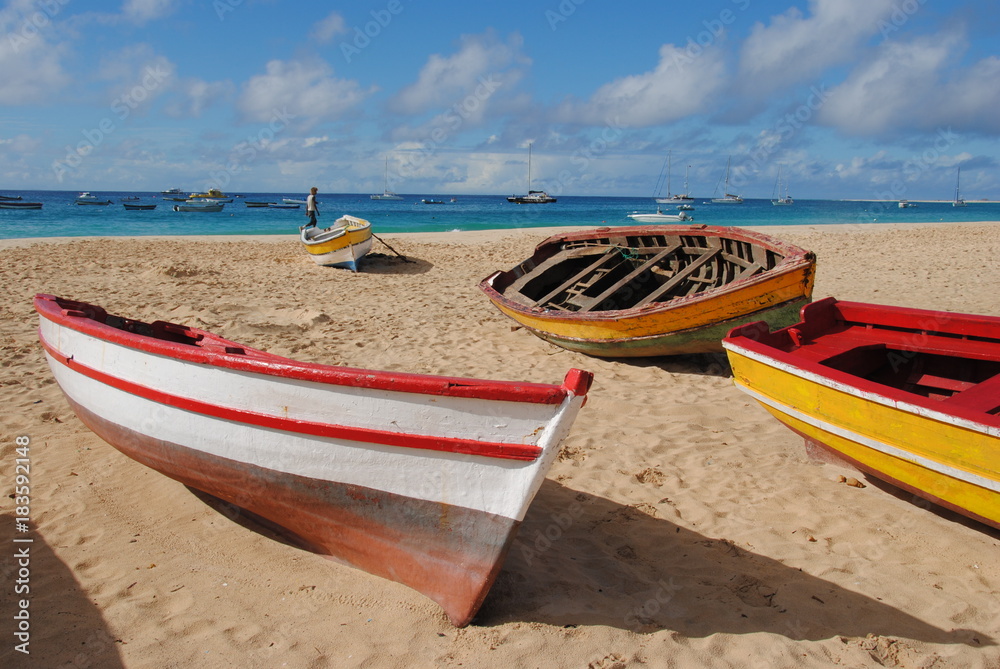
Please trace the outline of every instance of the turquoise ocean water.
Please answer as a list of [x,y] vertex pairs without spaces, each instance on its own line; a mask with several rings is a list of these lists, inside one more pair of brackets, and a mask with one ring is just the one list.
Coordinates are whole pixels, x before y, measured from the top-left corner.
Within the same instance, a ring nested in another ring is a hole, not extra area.
[[[43,209],[25,211],[0,209],[0,239],[66,236],[115,236],[241,234],[294,234],[305,221],[304,208],[290,210],[247,208],[245,201],[282,201],[283,197],[304,198],[305,193],[244,193],[218,213],[195,213],[173,212],[172,203],[157,193],[93,192],[100,199],[114,201],[108,206],[75,206],[76,191],[2,191],[3,195],[21,195],[25,201],[43,202]],[[519,205],[508,203],[504,196],[452,196],[404,195],[404,201],[372,201],[367,194],[320,194],[321,225],[344,213],[371,220],[375,233],[460,231],[578,225],[630,225],[629,212],[654,212],[657,205],[649,198],[560,196],[555,204]],[[711,204],[707,198],[695,198],[693,216],[696,223],[727,226],[863,224],[919,222],[1000,221],[1000,203],[971,203],[965,208],[952,207],[950,202],[919,202],[915,207],[900,209],[895,202],[814,200],[797,200],[793,206],[773,206],[768,199],[747,199],[743,205]],[[138,203],[159,205],[155,211],[126,211],[121,203],[125,197],[140,197]],[[443,200],[445,204],[423,204],[424,198]],[[674,209],[661,205],[665,213]]]

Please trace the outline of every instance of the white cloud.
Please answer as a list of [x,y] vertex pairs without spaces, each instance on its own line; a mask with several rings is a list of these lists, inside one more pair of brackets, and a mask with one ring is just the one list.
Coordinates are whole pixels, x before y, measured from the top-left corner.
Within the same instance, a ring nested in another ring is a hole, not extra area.
[[0,32],[4,36],[0,41],[0,104],[16,106],[48,101],[71,80],[64,69],[62,60],[66,53],[65,48],[54,41],[53,16],[37,10],[33,2],[26,0],[19,0],[10,3],[0,11]]
[[800,10],[794,7],[773,18],[768,26],[757,22],[743,44],[739,70],[744,90],[764,94],[821,74],[826,68],[848,61],[857,56],[857,50],[863,41],[880,32],[880,26],[896,7],[897,0],[810,0],[810,16],[804,16]]
[[313,27],[310,33],[310,37],[323,44],[328,43],[337,35],[347,31],[346,23],[342,15],[336,12],[333,12],[323,19],[317,22]]
[[886,133],[893,134],[910,130],[932,131],[936,129],[994,133],[1000,130],[1000,120],[996,112],[1000,105],[1000,59],[991,56],[962,69],[953,66],[966,43],[957,33],[944,33],[906,42],[895,41],[884,44],[873,59],[852,71],[845,81],[831,90],[829,98],[818,113],[818,121],[837,127],[846,134],[871,136]]
[[374,87],[364,91],[356,81],[334,77],[332,68],[322,61],[307,62],[272,60],[267,63],[263,74],[253,76],[245,85],[237,103],[237,108],[247,120],[265,122],[272,120],[276,113],[280,112],[304,122],[338,119],[349,113],[375,91]]
[[136,23],[142,23],[161,18],[168,15],[173,12],[176,7],[176,0],[125,0],[122,9],[122,13],[127,19]]
[[236,88],[230,81],[219,81],[211,82],[196,78],[191,78],[179,82],[174,87],[174,93],[179,97],[164,108],[167,114],[176,118],[197,117],[218,102],[224,100],[234,94]]
[[[461,104],[465,97],[480,91],[479,98],[486,88],[490,88],[488,98],[499,88],[509,90],[523,75],[522,67],[531,62],[521,53],[523,41],[519,35],[511,35],[506,42],[501,42],[491,31],[483,35],[462,35],[458,51],[448,57],[433,53],[421,69],[417,81],[401,90],[389,103],[390,110],[402,114],[419,114],[427,111]],[[479,114],[485,109],[485,100],[480,100]]]
[[0,138],[0,146],[13,153],[24,154],[32,154],[38,151],[42,145],[40,139],[22,133],[7,139]]
[[711,99],[726,83],[723,47],[714,44],[696,49],[666,44],[659,48],[659,62],[653,70],[639,74],[626,76],[603,85],[585,102],[567,101],[556,110],[555,118],[564,122],[599,125],[611,123],[623,127],[645,127],[671,122],[706,110]]

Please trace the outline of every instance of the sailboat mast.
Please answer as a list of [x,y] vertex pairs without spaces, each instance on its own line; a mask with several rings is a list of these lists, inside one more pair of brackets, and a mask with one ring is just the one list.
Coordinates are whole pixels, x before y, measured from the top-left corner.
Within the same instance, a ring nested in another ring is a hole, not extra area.
[[528,180],[527,187],[528,185],[527,191],[530,195],[531,191],[531,157],[532,143],[529,143],[528,168]]
[[671,161],[672,151],[668,151],[668,155],[667,178],[667,198],[671,197]]

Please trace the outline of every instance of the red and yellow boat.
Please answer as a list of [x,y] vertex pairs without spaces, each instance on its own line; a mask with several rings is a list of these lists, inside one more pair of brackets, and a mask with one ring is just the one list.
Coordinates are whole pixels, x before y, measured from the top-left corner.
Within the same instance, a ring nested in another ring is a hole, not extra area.
[[763,234],[742,229],[691,225],[650,225],[599,229],[554,235],[538,245],[532,256],[509,270],[495,272],[479,284],[491,301],[503,312],[536,335],[563,348],[601,357],[639,357],[722,351],[721,340],[735,326],[760,319],[778,328],[796,322],[799,309],[811,300],[815,266],[815,254]]
[[773,332],[763,323],[748,324],[733,330],[724,341],[737,387],[754,397],[775,417],[804,438],[808,446],[822,449],[865,473],[993,527],[1000,526],[1000,318],[838,301],[830,297],[803,307],[800,323]]

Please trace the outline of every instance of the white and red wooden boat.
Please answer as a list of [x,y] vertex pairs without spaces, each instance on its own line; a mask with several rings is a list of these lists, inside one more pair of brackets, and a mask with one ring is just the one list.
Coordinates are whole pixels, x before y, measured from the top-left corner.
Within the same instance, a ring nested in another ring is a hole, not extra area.
[[410,586],[439,603],[455,626],[465,626],[474,616],[499,572],[514,535],[585,398],[593,377],[588,371],[570,370],[562,385],[492,381],[363,370],[298,362],[242,346],[204,331],[160,321],[147,323],[108,314],[102,307],[39,294],[33,303],[40,316],[39,336],[55,378],[82,422],[124,454],[182,483],[228,501],[278,525],[313,550],[366,571]]

